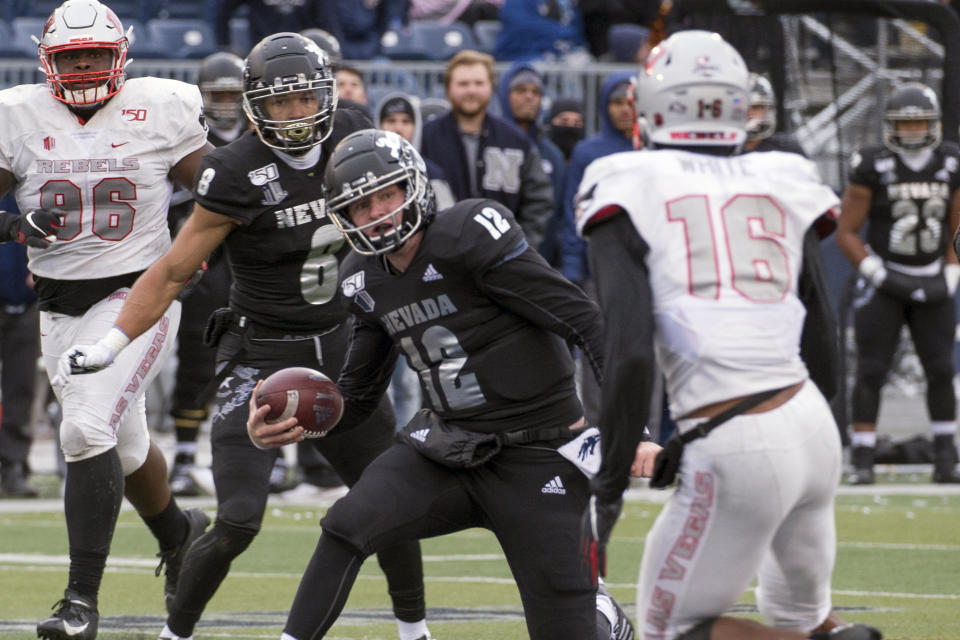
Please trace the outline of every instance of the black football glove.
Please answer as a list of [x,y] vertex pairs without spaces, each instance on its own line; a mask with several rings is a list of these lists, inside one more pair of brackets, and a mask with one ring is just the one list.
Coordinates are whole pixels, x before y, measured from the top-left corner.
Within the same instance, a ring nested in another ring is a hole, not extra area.
[[581,520],[580,530],[581,542],[581,554],[594,586],[598,585],[598,577],[606,575],[606,546],[609,540],[613,528],[616,523],[622,508],[622,498],[612,502],[604,502],[598,499],[596,495],[591,495],[590,499]]
[[60,217],[57,211],[39,208],[20,215],[3,212],[0,216],[0,237],[36,248],[46,248],[53,242],[59,229]]

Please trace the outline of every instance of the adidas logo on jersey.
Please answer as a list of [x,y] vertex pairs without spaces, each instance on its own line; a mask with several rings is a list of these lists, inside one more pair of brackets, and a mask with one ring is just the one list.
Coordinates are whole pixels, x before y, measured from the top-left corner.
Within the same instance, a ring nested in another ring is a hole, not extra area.
[[421,442],[425,442],[431,429],[425,428],[412,432],[409,436]]
[[566,491],[561,480],[560,476],[556,476],[545,484],[541,491],[543,494],[552,494],[565,495]]
[[422,278],[424,282],[430,282],[440,280],[444,278],[437,270],[432,263],[429,263],[425,270]]

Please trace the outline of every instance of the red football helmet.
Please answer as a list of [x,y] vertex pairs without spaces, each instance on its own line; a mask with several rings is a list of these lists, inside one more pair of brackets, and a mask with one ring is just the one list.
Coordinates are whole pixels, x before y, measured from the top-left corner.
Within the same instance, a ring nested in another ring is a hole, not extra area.
[[[129,43],[120,20],[110,8],[96,0],[66,0],[49,17],[44,27],[38,50],[49,88],[56,99],[71,105],[96,105],[116,94],[122,87],[125,77],[124,69]],[[58,53],[83,49],[107,49],[112,57],[108,69],[79,72],[65,72],[60,70],[55,59]]]

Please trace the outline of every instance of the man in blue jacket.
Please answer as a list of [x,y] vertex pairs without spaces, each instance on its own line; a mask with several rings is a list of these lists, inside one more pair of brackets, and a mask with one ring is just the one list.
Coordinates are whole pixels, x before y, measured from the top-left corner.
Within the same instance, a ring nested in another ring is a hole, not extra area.
[[450,59],[444,73],[444,82],[451,109],[449,113],[426,124],[423,130],[422,155],[442,167],[456,199],[489,198],[498,201],[514,213],[530,245],[538,248],[543,238],[544,228],[553,211],[554,201],[552,183],[543,168],[540,153],[526,133],[503,119],[488,114],[487,109],[493,94],[494,63],[492,56],[472,50],[461,50]]
[[559,236],[563,213],[562,201],[565,164],[563,153],[557,145],[551,141],[538,121],[541,113],[544,84],[543,76],[530,63],[516,62],[499,79],[497,95],[504,119],[514,124],[527,133],[539,150],[544,171],[551,179],[554,196],[554,211],[547,223],[543,240],[538,248],[539,252],[555,267],[559,266],[560,249]]
[[586,244],[575,232],[574,199],[586,167],[598,158],[620,152],[634,150],[633,133],[636,116],[629,99],[632,71],[619,71],[608,76],[601,88],[600,100],[601,128],[599,133],[578,143],[574,149],[567,169],[563,202],[564,212],[564,223],[561,238],[562,248],[562,273],[570,280],[581,284],[588,278]]

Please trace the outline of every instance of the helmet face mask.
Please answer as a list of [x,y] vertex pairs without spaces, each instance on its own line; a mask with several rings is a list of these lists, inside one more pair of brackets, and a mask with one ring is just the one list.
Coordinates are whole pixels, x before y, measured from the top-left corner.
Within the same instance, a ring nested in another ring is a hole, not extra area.
[[210,123],[219,130],[226,131],[233,129],[244,116],[242,105],[243,81],[243,60],[234,54],[227,52],[217,52],[204,59],[199,70],[197,84],[202,96],[205,115]]
[[[934,148],[939,145],[942,139],[941,111],[936,93],[929,87],[918,82],[909,82],[895,89],[888,102],[883,125],[883,143],[893,151],[910,153]],[[927,126],[915,127],[901,127],[900,124],[907,122],[925,122]]]
[[646,148],[699,147],[733,151],[739,150],[745,141],[748,104],[748,71],[740,54],[717,34],[699,30],[689,30],[675,33],[651,51],[637,78],[635,101],[638,114],[638,125]]
[[[378,255],[396,251],[431,220],[436,211],[435,197],[426,174],[426,166],[421,156],[411,144],[394,132],[369,129],[353,133],[342,140],[328,162],[325,177],[329,213],[355,251],[364,255]],[[361,206],[372,206],[371,195],[376,202],[377,193],[393,185],[403,188],[404,196],[402,203],[374,219],[356,225],[351,216],[351,210]]]
[[[73,106],[88,107],[99,105],[120,91],[126,78],[124,70],[129,43],[120,21],[111,9],[95,0],[67,0],[52,13],[45,24],[38,48],[38,53],[51,93],[57,100]],[[95,59],[87,59],[90,70],[78,71],[68,68],[69,59],[93,49],[108,53],[110,60],[102,65]]]
[[[280,33],[269,36],[255,46],[248,56],[243,70],[243,109],[265,145],[290,153],[301,154],[324,141],[332,132],[333,118],[337,103],[336,82],[325,54],[309,39],[295,33]],[[284,106],[297,102],[311,107],[306,115],[300,110],[292,117],[286,117]]]
[[750,73],[750,100],[747,124],[748,141],[758,141],[770,137],[775,131],[777,127],[777,107],[776,96],[769,80],[764,76],[754,73]]

